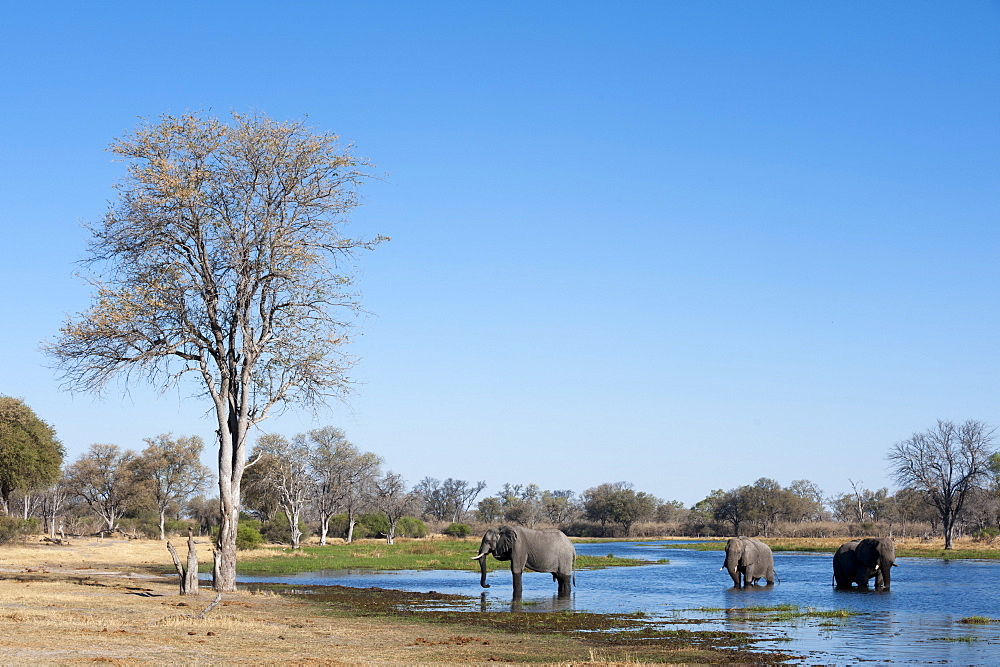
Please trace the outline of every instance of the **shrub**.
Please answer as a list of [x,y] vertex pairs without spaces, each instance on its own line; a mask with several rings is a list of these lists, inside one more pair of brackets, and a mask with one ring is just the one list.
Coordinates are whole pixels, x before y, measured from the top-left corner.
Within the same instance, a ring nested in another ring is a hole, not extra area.
[[[265,540],[270,542],[287,544],[291,544],[291,533],[287,516],[282,512],[277,512],[272,519],[262,524],[259,530]],[[308,526],[300,519],[299,522],[299,529],[302,535],[301,539],[305,539],[309,534]]]
[[255,523],[259,526],[259,522],[249,521],[245,522],[241,521],[237,527],[236,546],[237,550],[250,550],[258,547],[264,542],[264,538],[260,531],[257,527],[249,524]]
[[446,535],[454,537],[467,537],[471,532],[471,528],[467,524],[461,523],[452,523],[442,532]]
[[428,530],[424,522],[418,518],[410,517],[401,517],[397,523],[396,535],[404,537],[419,538],[427,537]]
[[976,541],[991,541],[999,535],[1000,535],[1000,529],[993,526],[988,526],[973,534],[973,539]]
[[31,518],[26,520],[13,517],[0,517],[0,544],[8,544],[13,542],[30,534],[34,534],[38,532],[39,522],[37,518]]
[[384,536],[388,534],[389,530],[389,520],[385,515],[379,512],[361,515],[358,519],[355,529],[355,536],[359,536],[358,533],[359,528],[363,529],[366,536]]

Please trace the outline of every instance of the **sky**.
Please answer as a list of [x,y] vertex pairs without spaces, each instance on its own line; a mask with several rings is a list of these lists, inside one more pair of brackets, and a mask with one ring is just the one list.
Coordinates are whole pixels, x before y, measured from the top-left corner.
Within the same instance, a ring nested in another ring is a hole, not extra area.
[[87,250],[86,222],[100,221],[126,168],[104,149],[143,119],[198,109],[216,115],[255,110],[336,133],[383,176],[366,184],[348,232],[393,239],[365,256],[358,284],[369,316],[357,322],[353,393],[320,413],[298,409],[264,422],[256,433],[295,434],[331,424],[413,484],[425,476],[487,482],[491,494],[506,482],[577,491],[617,480],[687,507],[711,493],[769,477],[784,485],[807,478],[829,494],[892,485],[884,455],[893,444],[942,420],[1000,422],[1000,187],[1000,2],[907,2],[342,2],[0,3],[0,232],[0,394],[17,396],[55,428],[72,462],[94,442],[138,450],[161,432],[214,439],[210,405],[187,388],[159,393],[135,378],[100,397],[65,392],[39,345],[90,304],[90,288],[76,275]]

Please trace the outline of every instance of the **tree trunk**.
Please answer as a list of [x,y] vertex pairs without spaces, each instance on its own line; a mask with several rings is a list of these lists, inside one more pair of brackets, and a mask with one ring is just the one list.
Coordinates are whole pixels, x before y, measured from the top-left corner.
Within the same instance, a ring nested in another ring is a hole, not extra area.
[[221,520],[213,570],[213,589],[218,592],[236,592],[236,538],[238,523],[238,507],[232,507],[228,508],[220,501],[223,506],[221,510]]
[[213,587],[216,592],[236,592],[236,572],[237,554],[236,543],[241,495],[241,482],[246,462],[245,441],[247,416],[230,410],[227,417],[221,406],[217,404],[217,414],[219,418],[219,478],[220,500],[220,525],[213,571]]
[[161,541],[165,540],[165,510],[161,510],[159,514],[159,523],[160,539]]
[[327,538],[329,526],[329,515],[325,514],[321,516],[320,537],[320,546],[326,546],[327,542]]
[[168,541],[167,546],[179,576],[180,595],[199,595],[198,567],[198,560],[193,538],[189,532],[187,545],[188,549],[187,563],[186,568],[181,564],[180,559],[173,545]]
[[300,545],[300,540],[302,533],[299,529],[299,513],[295,511],[290,512],[286,511],[285,514],[289,524],[292,549],[298,549]]
[[351,516],[348,520],[348,528],[346,537],[345,541],[348,545],[352,542],[353,536],[353,532],[356,521]]

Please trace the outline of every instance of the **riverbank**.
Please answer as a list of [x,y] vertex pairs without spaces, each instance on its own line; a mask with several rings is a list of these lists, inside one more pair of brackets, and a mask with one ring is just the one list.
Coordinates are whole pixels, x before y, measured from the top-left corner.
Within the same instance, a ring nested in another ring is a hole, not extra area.
[[[479,663],[496,662],[573,664],[651,661],[681,663],[777,662],[791,656],[751,651],[755,639],[741,632],[697,632],[649,626],[640,614],[549,613],[413,611],[420,603],[441,602],[440,594],[312,586],[310,594],[274,592],[281,587],[225,594],[217,607],[197,617],[215,598],[209,589],[197,597],[179,596],[176,575],[164,576],[173,567],[163,542],[80,539],[61,545],[34,541],[0,548],[0,662],[6,664],[70,664],[99,661],[137,663],[200,662],[204,663],[369,662],[386,664],[419,663]],[[211,559],[211,546],[206,539],[196,545],[202,563]]]
[[[935,558],[951,560],[956,559],[973,559],[1000,560],[1000,542],[977,541],[970,537],[955,538],[952,550],[945,550],[943,538],[924,539],[920,538],[893,538],[897,557]],[[835,537],[831,538],[759,538],[775,552],[788,551],[833,553],[843,544],[849,540],[862,538]],[[705,551],[721,551],[725,549],[726,538],[709,538],[708,541],[691,544],[680,544],[675,548],[688,548]],[[656,538],[667,539],[689,540],[692,538]]]

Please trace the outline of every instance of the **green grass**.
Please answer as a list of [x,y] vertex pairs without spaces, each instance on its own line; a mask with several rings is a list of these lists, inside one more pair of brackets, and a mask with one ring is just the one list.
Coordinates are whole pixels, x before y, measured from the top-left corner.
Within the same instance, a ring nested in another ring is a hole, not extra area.
[[957,621],[958,623],[967,624],[976,624],[983,625],[998,622],[1000,621],[979,615],[975,616],[965,617]]
[[[254,556],[238,561],[238,571],[247,574],[290,574],[307,571],[364,569],[377,570],[448,570],[479,571],[479,562],[471,560],[476,553],[478,544],[470,541],[454,540],[435,540],[431,541],[406,541],[391,545],[368,542],[361,543],[328,545],[324,547],[305,547],[295,551],[275,551],[273,556]],[[605,556],[577,556],[576,569],[592,569],[634,566],[669,562],[665,559],[656,561],[622,558],[609,554]],[[509,562],[499,561],[490,556],[486,560],[488,571],[510,568]]]
[[810,608],[802,609],[796,604],[782,604],[771,606],[754,606],[727,608],[698,608],[697,611],[709,613],[723,613],[730,618],[734,616],[740,617],[744,620],[756,622],[773,622],[788,621],[806,618],[841,619],[856,615],[858,613],[846,609],[830,610],[821,610]]

